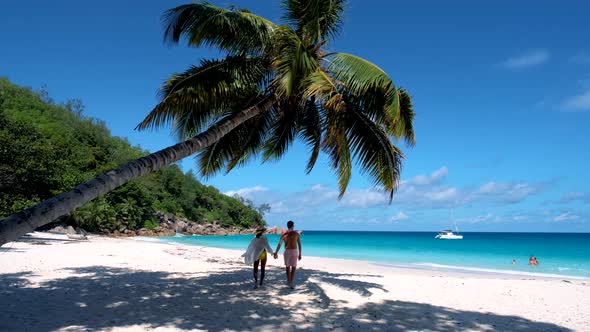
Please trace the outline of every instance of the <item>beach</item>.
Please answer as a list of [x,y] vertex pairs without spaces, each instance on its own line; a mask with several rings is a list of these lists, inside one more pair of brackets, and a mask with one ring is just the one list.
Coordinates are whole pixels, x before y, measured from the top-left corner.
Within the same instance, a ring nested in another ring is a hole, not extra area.
[[117,331],[264,331],[272,330],[375,331],[590,331],[590,280],[511,275],[475,274],[398,268],[362,261],[304,256],[297,272],[294,291],[287,287],[281,258],[268,260],[265,287],[254,290],[250,267],[245,266],[241,257],[242,251],[207,247],[92,236],[87,241],[71,240],[63,235],[37,232],[0,248],[0,331],[75,331],[94,330]]

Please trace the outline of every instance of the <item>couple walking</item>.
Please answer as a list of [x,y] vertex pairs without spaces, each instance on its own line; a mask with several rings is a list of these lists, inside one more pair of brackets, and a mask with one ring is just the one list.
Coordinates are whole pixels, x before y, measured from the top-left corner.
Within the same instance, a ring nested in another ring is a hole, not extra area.
[[[251,242],[245,254],[245,263],[253,266],[254,287],[255,289],[263,285],[263,281],[265,276],[265,268],[268,254],[272,255],[276,260],[283,241],[285,242],[284,261],[286,269],[288,287],[294,289],[293,283],[298,260],[301,260],[301,246],[300,235],[294,229],[294,221],[287,221],[288,231],[282,234],[274,254],[269,244],[268,239],[263,235],[265,228],[258,228],[256,232],[256,237]],[[258,270],[259,264],[261,269],[260,278],[260,282],[258,282]]]

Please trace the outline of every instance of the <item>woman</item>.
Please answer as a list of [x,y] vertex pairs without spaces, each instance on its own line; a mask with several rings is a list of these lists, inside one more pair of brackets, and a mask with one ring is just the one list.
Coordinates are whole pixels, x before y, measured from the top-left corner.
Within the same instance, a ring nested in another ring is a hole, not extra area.
[[[265,276],[265,267],[267,259],[267,254],[273,255],[273,251],[269,244],[267,238],[263,234],[266,229],[261,227],[256,230],[256,236],[252,240],[249,245],[246,252],[241,256],[245,256],[245,263],[248,265],[253,265],[254,289],[259,288],[258,287],[263,285],[263,281]],[[258,267],[260,263],[261,269],[260,282],[258,285]]]

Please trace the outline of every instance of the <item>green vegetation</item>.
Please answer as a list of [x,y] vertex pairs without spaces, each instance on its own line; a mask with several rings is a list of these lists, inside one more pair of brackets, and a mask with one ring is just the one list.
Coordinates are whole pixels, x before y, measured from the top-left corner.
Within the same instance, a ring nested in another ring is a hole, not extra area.
[[[147,154],[147,152],[132,146],[125,138],[112,137],[104,122],[83,115],[83,106],[79,100],[71,100],[63,105],[57,105],[43,92],[36,92],[11,84],[7,79],[0,79],[0,219],[72,188],[79,183],[87,181],[104,172]],[[217,221],[223,226],[253,227],[263,223],[262,214],[268,206],[255,208],[251,201],[224,196],[216,188],[199,183],[191,173],[184,174],[175,164],[121,186],[107,195],[93,200],[69,215],[65,216],[63,220],[91,231],[107,232],[126,229],[153,228],[158,225],[154,215],[156,211],[170,213],[200,222]]]

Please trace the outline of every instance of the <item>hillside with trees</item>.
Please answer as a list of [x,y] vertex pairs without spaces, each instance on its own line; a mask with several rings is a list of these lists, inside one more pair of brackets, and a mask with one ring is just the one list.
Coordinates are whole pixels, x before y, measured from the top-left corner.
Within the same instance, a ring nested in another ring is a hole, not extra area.
[[[9,80],[0,78],[0,220],[14,213],[72,188],[78,184],[148,153],[140,148],[131,145],[126,138],[113,137],[103,121],[83,115],[82,101],[74,99],[58,105],[43,91],[38,92],[12,84]],[[191,172],[184,174],[178,166],[172,165],[126,184],[109,193],[90,202],[59,220],[75,226],[79,226],[89,231],[106,232],[155,228],[159,224],[155,214],[159,212],[170,214],[200,223],[210,223],[215,222],[224,227],[250,228],[265,224],[262,214],[269,209],[267,205],[255,207],[251,201],[224,195],[215,188],[201,184]]]

